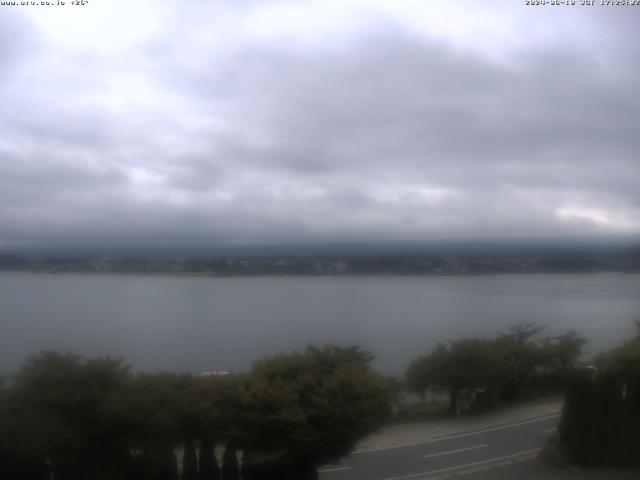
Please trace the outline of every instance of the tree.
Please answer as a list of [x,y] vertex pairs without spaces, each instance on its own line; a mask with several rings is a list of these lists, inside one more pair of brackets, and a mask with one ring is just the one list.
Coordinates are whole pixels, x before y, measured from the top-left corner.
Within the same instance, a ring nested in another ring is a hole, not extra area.
[[432,364],[427,358],[426,356],[420,356],[411,361],[405,374],[406,384],[409,390],[419,395],[424,403],[426,395],[426,393],[433,384],[434,380],[433,375],[431,370]]
[[496,399],[509,400],[517,396],[525,384],[536,373],[552,374],[564,381],[567,376],[561,373],[574,366],[586,340],[573,331],[554,337],[541,337],[545,327],[531,323],[524,323],[513,326],[506,332],[499,333],[497,337],[487,339],[475,338],[466,338],[439,345],[428,355],[418,357],[411,362],[406,373],[406,382],[410,389],[423,396],[428,391],[446,393],[450,400],[450,411],[454,413],[474,410],[482,406],[490,406]]
[[33,466],[48,463],[52,466],[48,476],[52,474],[58,479],[127,478],[131,462],[131,457],[126,443],[127,427],[115,408],[117,398],[125,387],[128,376],[128,369],[121,361],[107,358],[84,361],[75,355],[44,352],[37,356],[31,357],[16,377],[10,399],[10,409],[12,420],[11,442],[21,459],[20,464]]
[[[215,454],[215,439],[236,445],[239,437],[239,427],[242,408],[240,396],[240,389],[244,381],[244,376],[234,374],[222,376],[207,376],[195,378],[194,387],[194,401],[192,407],[198,420],[195,431],[201,439],[201,444],[199,462],[200,476],[201,480],[219,480],[221,473]],[[227,474],[233,476],[233,472]]]
[[640,373],[640,320],[635,323],[637,331],[634,337],[630,340],[622,344],[610,351],[599,355],[596,359],[596,364],[599,370],[605,370],[627,380],[635,380]]
[[456,414],[477,408],[482,400],[490,401],[498,387],[499,382],[498,367],[498,361],[490,341],[485,339],[469,338],[451,342],[447,345],[441,344],[430,354],[419,358],[412,362],[408,372],[408,381],[416,388],[428,388],[434,391],[445,393],[449,396],[450,404],[449,408],[452,413]]
[[199,377],[194,380],[194,398],[191,407],[197,419],[195,434],[203,438],[208,436],[224,442],[229,441],[236,442],[239,434],[238,429],[242,408],[240,391],[245,381],[244,376],[231,374],[226,376]]
[[501,397],[508,400],[514,398],[519,392],[524,384],[532,375],[537,365],[541,364],[543,359],[541,351],[542,339],[540,335],[547,327],[531,323],[521,323],[512,327],[506,332],[499,333],[494,345],[499,357],[500,371],[502,376],[501,383]]
[[553,374],[564,377],[576,366],[578,359],[582,354],[586,339],[578,334],[573,329],[563,334],[553,337],[546,337],[541,347],[542,364],[548,368]]
[[[31,480],[177,480],[179,475],[175,451],[184,444],[182,480],[220,480],[239,480],[238,448],[244,451],[245,480],[274,478],[285,480],[315,478],[317,465],[349,453],[359,438],[382,424],[389,412],[389,382],[370,371],[371,354],[360,349],[329,346],[321,348],[308,347],[305,352],[276,356],[258,361],[249,377],[196,378],[186,375],[161,374],[132,376],[120,360],[107,359],[84,360],[74,355],[46,352],[31,358],[19,373],[10,391],[0,388],[0,472],[4,477]],[[222,468],[217,467],[213,437],[226,444]],[[195,446],[200,441],[200,459],[196,456]]]
[[191,383],[189,377],[165,373],[158,374],[140,374],[133,379],[120,406],[129,426],[129,448],[143,452],[143,466],[151,475],[163,480],[171,480],[178,475],[174,451],[176,447],[186,441],[192,441],[189,428],[192,417],[185,418],[185,414],[192,399],[190,388]]
[[302,480],[315,477],[317,466],[348,454],[360,438],[381,426],[389,414],[391,397],[386,380],[372,372],[369,365],[373,355],[356,347],[346,348],[328,345],[320,348],[308,347],[303,353],[281,354],[256,362],[243,392],[243,473],[246,480],[273,478]]

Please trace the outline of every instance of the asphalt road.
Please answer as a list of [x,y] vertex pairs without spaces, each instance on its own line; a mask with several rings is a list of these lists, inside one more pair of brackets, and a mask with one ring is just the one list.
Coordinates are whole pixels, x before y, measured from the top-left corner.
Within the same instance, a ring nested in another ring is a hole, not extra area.
[[321,480],[439,480],[459,477],[471,480],[509,478],[527,479],[530,468],[550,433],[555,431],[560,415],[550,415],[472,432],[464,433],[424,442],[377,449],[355,451],[352,455],[336,465],[323,466],[319,471]]

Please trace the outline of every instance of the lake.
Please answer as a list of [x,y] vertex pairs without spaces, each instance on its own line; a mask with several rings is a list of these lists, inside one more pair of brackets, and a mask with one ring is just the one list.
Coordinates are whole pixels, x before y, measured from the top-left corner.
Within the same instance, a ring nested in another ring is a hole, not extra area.
[[466,335],[492,335],[518,322],[537,322],[548,324],[550,334],[574,329],[588,338],[590,353],[609,348],[634,333],[633,321],[640,318],[640,274],[450,276],[438,277],[373,276],[369,277],[311,277],[223,278],[63,274],[37,274],[0,272],[0,375],[17,370],[27,356],[42,349],[69,350],[87,356],[108,355],[122,357],[136,369],[200,372],[213,369],[239,371],[248,369],[255,358],[276,352],[302,348],[309,343],[335,342],[343,345],[358,344],[376,353],[375,367],[388,374],[402,374],[412,357],[425,353],[438,342]]

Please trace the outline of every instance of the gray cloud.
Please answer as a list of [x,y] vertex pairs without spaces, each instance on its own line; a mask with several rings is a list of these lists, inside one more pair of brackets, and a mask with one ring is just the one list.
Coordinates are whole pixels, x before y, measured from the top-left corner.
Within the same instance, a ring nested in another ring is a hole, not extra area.
[[379,13],[338,21],[329,30],[333,37],[282,34],[278,23],[266,23],[267,34],[245,24],[259,12],[277,19],[282,2],[246,3],[222,9],[177,12],[167,3],[173,21],[128,47],[72,50],[68,55],[22,14],[0,20],[18,31],[35,33],[18,57],[0,50],[0,58],[7,80],[0,89],[0,99],[5,107],[0,114],[0,244],[61,242],[240,243],[355,240],[415,241],[445,238],[640,234],[639,98],[636,92],[640,75],[631,16],[606,10],[575,13],[576,30],[561,43],[566,18],[543,13],[554,38],[528,42],[516,29],[523,13],[512,7],[515,32],[506,33],[514,47],[498,43],[480,48],[460,46],[454,37],[444,39]]

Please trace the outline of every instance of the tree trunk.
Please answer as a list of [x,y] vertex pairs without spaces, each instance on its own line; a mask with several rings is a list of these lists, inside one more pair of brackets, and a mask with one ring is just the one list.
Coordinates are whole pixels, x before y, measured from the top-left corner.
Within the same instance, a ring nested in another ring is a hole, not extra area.
[[197,464],[198,462],[197,458],[194,444],[193,440],[189,438],[185,441],[184,446],[183,466],[182,475],[182,480],[198,480]]
[[176,458],[172,447],[166,447],[161,451],[160,455],[161,455],[157,478],[159,480],[179,480]]
[[222,480],[239,480],[239,475],[240,471],[237,456],[237,452],[235,446],[231,443],[227,443],[224,453],[223,457],[222,472]]
[[209,435],[205,434],[202,439],[199,458],[199,480],[220,480],[220,469],[215,454],[215,444]]
[[450,400],[449,410],[452,415],[456,416],[459,414],[458,407],[459,407],[458,402],[458,394],[457,390],[451,390],[449,394]]

